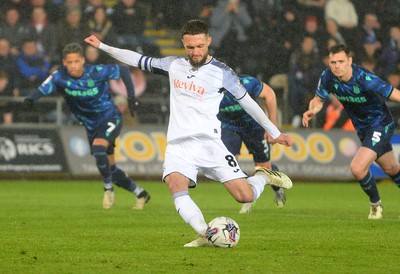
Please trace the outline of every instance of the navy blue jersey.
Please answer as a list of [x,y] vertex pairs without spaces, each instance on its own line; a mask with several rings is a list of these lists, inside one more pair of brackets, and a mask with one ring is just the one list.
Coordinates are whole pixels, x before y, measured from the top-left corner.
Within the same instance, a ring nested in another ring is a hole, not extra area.
[[342,82],[332,73],[331,69],[326,69],[322,74],[316,91],[316,95],[324,99],[328,98],[330,93],[334,94],[343,105],[357,131],[362,131],[368,128],[388,125],[394,122],[391,114],[385,103],[385,99],[389,98],[393,90],[392,86],[367,70],[353,63],[352,68],[352,78],[346,83]]
[[[220,104],[219,112],[217,116],[222,124],[222,128],[226,128],[235,131],[245,131],[263,128],[240,106],[231,93],[226,92]],[[263,88],[263,82],[254,77],[244,75],[239,77],[241,83],[252,98],[257,101],[257,99]]]
[[88,131],[92,131],[106,119],[110,118],[114,113],[118,111],[114,104],[113,100],[111,96],[108,81],[109,79],[120,79],[120,71],[118,65],[85,65],[84,70],[84,74],[79,78],[74,78],[69,75],[65,67],[61,66],[46,79],[39,88],[39,91],[46,96],[58,91],[64,98],[71,111],[81,123],[85,126]]

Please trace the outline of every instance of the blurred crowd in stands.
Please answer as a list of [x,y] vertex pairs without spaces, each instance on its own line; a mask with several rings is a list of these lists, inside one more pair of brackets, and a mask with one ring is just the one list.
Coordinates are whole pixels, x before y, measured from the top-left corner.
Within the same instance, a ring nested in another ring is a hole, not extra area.
[[[150,0],[0,0],[0,96],[25,96],[32,89],[36,88],[61,61],[60,53],[63,47],[70,42],[81,42],[90,34],[94,34],[107,44],[132,49],[151,56],[161,56],[160,49],[152,37],[143,34],[149,25],[155,29],[178,30],[188,19],[199,18],[210,23],[212,39],[211,54],[224,61],[237,72],[255,76],[269,84],[276,91],[284,122],[299,128],[302,113],[307,109],[308,103],[314,93],[320,75],[327,65],[327,48],[333,44],[342,43],[348,45],[353,54],[353,61],[372,71],[395,87],[400,88],[400,0],[195,0],[173,0],[167,1]],[[348,128],[346,119],[338,119],[342,112],[339,102],[328,102],[321,118],[316,120],[314,126],[328,129],[336,127]],[[19,119],[15,104],[0,102],[0,123],[11,123]],[[109,57],[92,48],[86,47],[86,57],[88,63],[106,63],[113,62]],[[136,77],[141,94],[146,87],[143,73],[132,69],[132,74]]]

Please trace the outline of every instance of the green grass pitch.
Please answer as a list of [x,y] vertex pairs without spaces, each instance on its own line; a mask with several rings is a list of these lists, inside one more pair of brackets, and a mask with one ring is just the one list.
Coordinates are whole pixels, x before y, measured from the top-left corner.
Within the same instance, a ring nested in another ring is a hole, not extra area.
[[196,238],[195,233],[178,215],[165,185],[159,182],[139,181],[151,193],[152,199],[143,211],[133,211],[134,197],[122,189],[116,188],[116,203],[111,210],[102,210],[102,183],[98,181],[2,181],[0,183],[0,273],[191,273],[400,273],[400,224],[399,189],[393,184],[378,184],[384,207],[384,219],[379,221],[368,221],[369,205],[367,197],[356,183],[296,183],[292,189],[287,191],[287,205],[282,209],[277,209],[274,204],[272,190],[267,187],[252,213],[245,215],[237,214],[240,206],[219,183],[200,181],[196,189],[191,190],[191,195],[202,210],[207,221],[218,216],[229,216],[239,223],[242,238],[236,248],[227,249],[210,247],[204,248],[183,248],[185,243]]

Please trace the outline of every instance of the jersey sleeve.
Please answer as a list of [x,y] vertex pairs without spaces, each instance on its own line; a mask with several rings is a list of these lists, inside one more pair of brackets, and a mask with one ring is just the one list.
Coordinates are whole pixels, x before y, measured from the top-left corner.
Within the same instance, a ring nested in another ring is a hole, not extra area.
[[[263,89],[263,82],[260,80],[256,78],[254,80],[254,84],[252,90],[254,91],[254,95],[253,95],[256,99],[259,96]],[[246,90],[248,90],[247,88]]]
[[272,123],[258,104],[247,94],[245,94],[238,102],[248,114],[252,116],[253,119],[257,121],[257,123],[261,125],[274,139],[278,138],[281,134],[281,133],[277,127]]
[[372,73],[367,72],[362,76],[362,80],[364,83],[365,88],[370,91],[377,92],[381,95],[386,98],[389,98],[393,90],[393,86],[388,83],[384,81],[380,78]]
[[328,85],[328,72],[326,69],[321,75],[320,79],[319,80],[315,94],[319,97],[323,99],[327,99],[329,97],[329,93],[327,85]]
[[54,72],[46,78],[46,79],[38,88],[38,89],[43,95],[47,96],[51,94],[57,90],[56,86],[55,82],[56,83],[55,79],[56,79],[59,72],[57,70]]
[[107,53],[114,58],[128,65],[140,68],[142,70],[146,70],[158,74],[168,75],[169,67],[173,60],[174,60],[180,57],[173,56],[161,58],[155,58],[143,55],[131,50],[121,49],[107,45],[101,42],[99,48]]
[[103,76],[104,76],[110,80],[118,80],[120,77],[120,70],[118,65],[98,65],[97,70],[102,72]]
[[235,72],[233,70],[226,66],[223,71],[223,86],[227,91],[233,95],[236,100],[238,100],[244,97],[247,92],[243,85],[241,83],[239,78]]
[[258,98],[263,89],[263,82],[255,77],[249,76],[245,75],[247,76],[241,76],[239,77],[240,81],[246,90],[252,98]]
[[154,58],[145,56],[141,56],[143,57],[139,60],[138,66],[140,69],[149,71],[156,74],[159,74],[167,76],[169,75],[169,68],[172,62],[178,58],[179,57],[172,56],[161,58]]

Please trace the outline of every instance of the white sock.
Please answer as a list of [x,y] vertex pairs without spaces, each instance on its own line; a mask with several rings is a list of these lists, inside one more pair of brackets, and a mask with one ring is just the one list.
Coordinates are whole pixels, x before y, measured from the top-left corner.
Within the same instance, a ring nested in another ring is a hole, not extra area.
[[207,229],[207,224],[205,221],[202,213],[198,206],[196,205],[189,195],[188,191],[184,191],[173,194],[173,196],[175,207],[177,211],[186,223],[187,223],[200,235],[204,236]]
[[264,176],[260,174],[255,174],[254,176],[250,177],[247,178],[248,185],[249,183],[253,189],[254,194],[253,201],[257,200],[261,195],[264,190],[265,185],[268,183],[266,176]]

